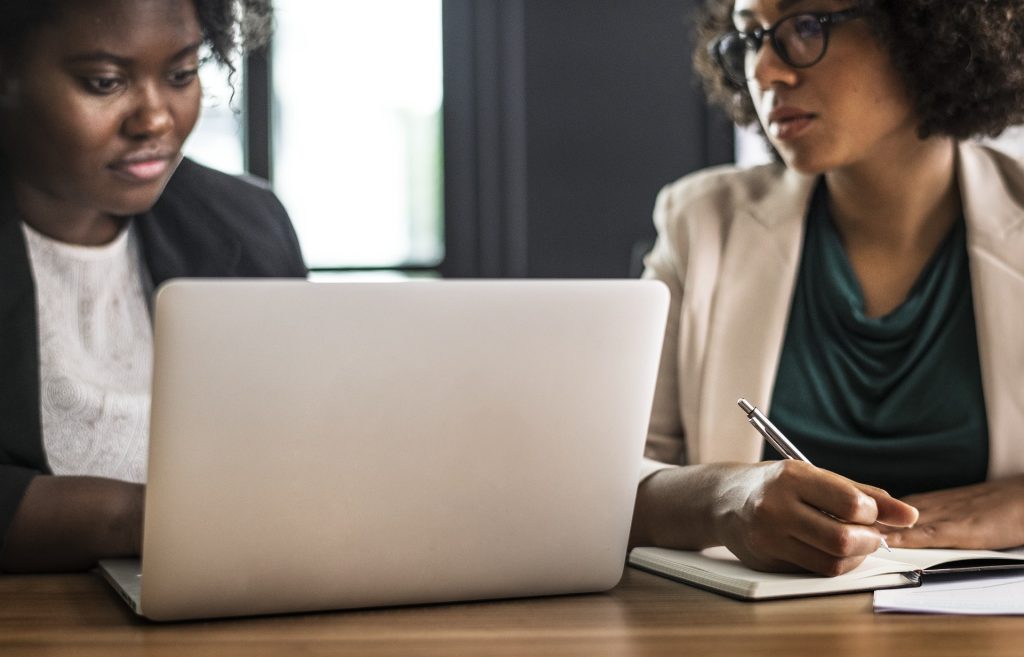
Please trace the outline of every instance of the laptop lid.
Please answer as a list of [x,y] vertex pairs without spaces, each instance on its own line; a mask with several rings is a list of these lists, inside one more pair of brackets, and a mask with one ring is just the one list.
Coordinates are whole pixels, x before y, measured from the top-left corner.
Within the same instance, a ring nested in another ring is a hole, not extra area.
[[299,281],[190,281],[171,281],[158,292],[155,315],[155,360],[143,557],[142,612],[158,621],[599,591],[614,587],[621,575],[668,305],[668,291],[656,281],[506,281],[324,284]]

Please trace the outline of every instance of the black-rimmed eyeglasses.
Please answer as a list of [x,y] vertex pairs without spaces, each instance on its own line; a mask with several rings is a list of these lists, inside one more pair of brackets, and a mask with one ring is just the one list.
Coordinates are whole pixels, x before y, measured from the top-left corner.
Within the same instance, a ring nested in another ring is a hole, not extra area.
[[832,13],[803,13],[791,15],[782,18],[769,28],[756,28],[750,32],[733,31],[723,35],[710,44],[709,49],[712,56],[731,81],[741,86],[746,84],[748,77],[748,66],[753,60],[753,55],[759,52],[766,38],[770,40],[773,49],[784,62],[793,68],[806,68],[817,64],[824,56],[827,50],[831,27],[859,17],[861,13],[859,9],[854,8]]

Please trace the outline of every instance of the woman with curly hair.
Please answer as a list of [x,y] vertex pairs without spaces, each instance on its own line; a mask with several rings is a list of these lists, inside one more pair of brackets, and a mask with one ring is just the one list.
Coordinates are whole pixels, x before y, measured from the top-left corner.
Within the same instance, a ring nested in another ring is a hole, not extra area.
[[[1024,122],[1024,0],[949,2],[945,0],[709,0],[696,62],[712,98],[726,107],[740,124],[758,123],[780,161],[753,169],[723,168],[694,174],[662,190],[654,214],[660,237],[646,262],[646,276],[666,282],[673,299],[631,543],[691,549],[725,544],[747,565],[762,570],[806,570],[833,575],[851,570],[885,541],[892,547],[1005,548],[1024,544],[1024,339],[1024,163],[967,140]],[[737,397],[746,397],[768,409],[769,418],[817,467],[798,461],[777,461],[736,405]]]
[[289,217],[269,190],[184,160],[181,150],[199,115],[201,94],[198,72],[203,46],[219,64],[230,67],[232,52],[263,40],[271,20],[267,0],[21,0],[3,3],[0,19],[0,419],[0,570],[18,572],[86,569],[100,558],[139,554],[147,450],[152,341],[149,304],[154,288],[172,276],[305,276],[306,270]]

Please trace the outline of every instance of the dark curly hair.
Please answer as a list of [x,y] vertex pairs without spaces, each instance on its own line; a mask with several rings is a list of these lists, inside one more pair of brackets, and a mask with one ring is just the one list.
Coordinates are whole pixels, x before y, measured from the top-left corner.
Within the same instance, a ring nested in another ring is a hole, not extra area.
[[[854,0],[850,6],[858,7],[905,84],[919,120],[918,132],[922,139],[936,134],[963,139],[980,136],[996,137],[1010,126],[1024,123],[1024,0],[972,0],[965,2],[946,0]],[[732,18],[734,0],[707,0],[698,18],[698,35],[694,63],[710,100],[724,107],[738,124],[749,125],[757,121],[755,109],[747,89],[729,81],[708,52],[708,45],[722,34],[735,29]]]
[[[209,50],[209,58],[228,70],[230,80],[236,72],[232,59],[233,54],[257,49],[266,44],[273,27],[273,15],[272,0],[193,0],[205,43]],[[25,38],[41,25],[59,19],[61,8],[70,0],[0,0],[0,51],[16,54]]]

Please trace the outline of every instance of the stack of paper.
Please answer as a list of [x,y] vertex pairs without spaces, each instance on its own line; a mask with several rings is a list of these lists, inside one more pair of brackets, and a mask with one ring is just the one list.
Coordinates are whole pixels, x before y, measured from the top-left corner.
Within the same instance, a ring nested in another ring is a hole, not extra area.
[[924,579],[920,588],[876,591],[874,595],[874,611],[884,613],[893,612],[971,615],[1024,615],[1024,574],[1003,572],[994,574],[946,575],[940,578]]

